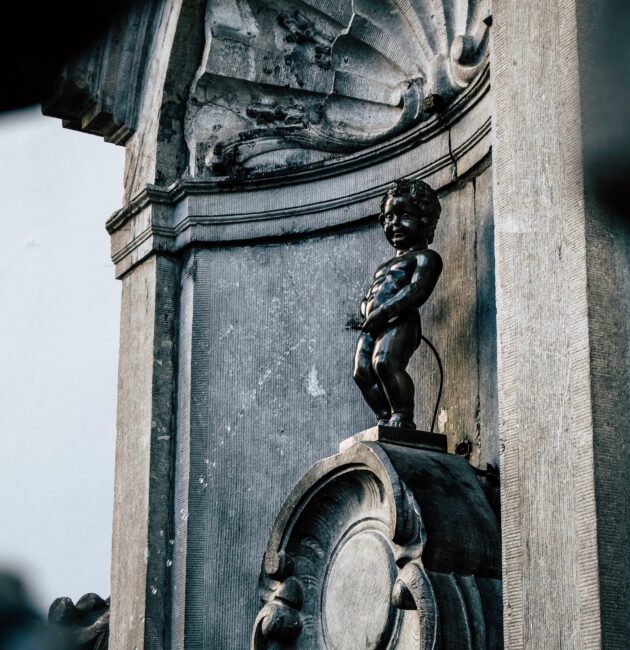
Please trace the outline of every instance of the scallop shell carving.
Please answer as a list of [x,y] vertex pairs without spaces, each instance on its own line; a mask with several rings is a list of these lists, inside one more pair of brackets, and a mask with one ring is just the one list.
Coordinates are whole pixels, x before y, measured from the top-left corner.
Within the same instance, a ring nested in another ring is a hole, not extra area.
[[206,46],[189,95],[186,125],[192,175],[233,175],[300,167],[379,144],[444,111],[477,78],[487,62],[490,1],[486,0],[214,0],[206,6]]

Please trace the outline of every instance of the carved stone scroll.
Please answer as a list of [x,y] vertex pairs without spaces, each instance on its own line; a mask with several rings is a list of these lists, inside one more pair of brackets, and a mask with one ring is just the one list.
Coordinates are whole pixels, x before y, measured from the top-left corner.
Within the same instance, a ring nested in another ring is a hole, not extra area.
[[374,442],[361,441],[361,436],[342,446],[345,451],[316,463],[303,477],[288,498],[274,523],[264,557],[259,586],[263,605],[255,621],[250,650],[279,648],[336,650],[487,649],[502,648],[500,544],[498,524],[469,465],[464,459],[412,443],[399,446],[367,434],[363,439],[378,439]]
[[481,72],[487,61],[489,3],[482,0],[457,0],[447,3],[400,0],[313,0],[295,3],[288,0],[216,0],[208,4],[206,16],[206,46],[190,92],[187,111],[187,143],[193,162],[191,175],[229,175],[312,164],[381,143],[447,109]]

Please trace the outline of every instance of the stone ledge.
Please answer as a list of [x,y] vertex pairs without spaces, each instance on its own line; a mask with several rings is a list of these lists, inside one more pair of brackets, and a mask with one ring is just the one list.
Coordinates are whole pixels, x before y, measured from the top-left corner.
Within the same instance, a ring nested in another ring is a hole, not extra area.
[[410,447],[432,451],[447,452],[447,436],[439,433],[434,433],[411,429],[377,425],[377,426],[364,430],[342,441],[339,447],[339,452],[345,452],[355,445],[362,442],[371,442],[390,443]]
[[472,177],[484,169],[490,149],[490,117],[484,115],[488,105],[483,102],[478,105],[482,115],[471,112],[470,117],[474,130],[466,140],[451,149],[447,133],[368,170],[358,170],[342,175],[296,186],[253,188],[223,187],[213,184],[190,181],[175,184],[168,190],[149,186],[125,208],[116,212],[108,221],[107,228],[112,238],[112,258],[116,266],[116,274],[119,278],[153,251],[160,251],[175,254],[193,244],[241,242],[315,233],[333,228],[362,222],[377,214],[381,196],[395,178],[423,179],[441,194],[450,193],[463,179]]

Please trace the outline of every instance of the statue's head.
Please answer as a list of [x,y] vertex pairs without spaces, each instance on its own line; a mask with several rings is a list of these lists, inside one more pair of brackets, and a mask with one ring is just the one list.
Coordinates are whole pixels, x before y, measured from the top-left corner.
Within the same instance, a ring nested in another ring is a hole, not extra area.
[[404,250],[412,247],[423,240],[428,244],[433,241],[434,232],[441,212],[441,206],[436,193],[428,184],[419,180],[397,180],[382,198],[379,218],[379,222],[382,226],[386,237],[391,245],[398,250]]

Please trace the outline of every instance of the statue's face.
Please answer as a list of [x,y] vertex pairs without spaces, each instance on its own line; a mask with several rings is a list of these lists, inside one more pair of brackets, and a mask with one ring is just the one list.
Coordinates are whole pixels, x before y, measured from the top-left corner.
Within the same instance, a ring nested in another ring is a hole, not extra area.
[[429,219],[426,215],[418,214],[418,209],[408,197],[402,196],[388,198],[384,206],[382,224],[386,238],[392,246],[398,250],[406,250],[427,239],[432,227]]

